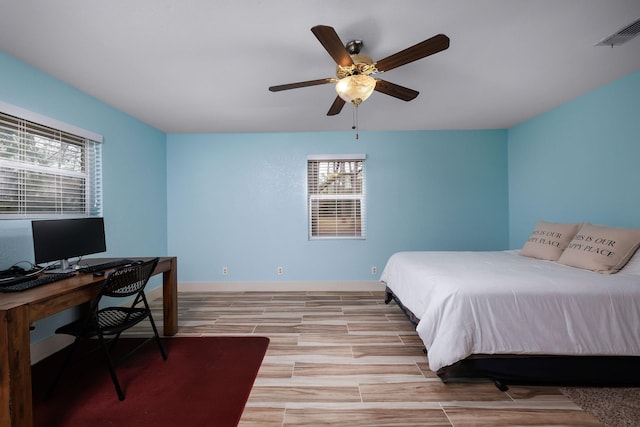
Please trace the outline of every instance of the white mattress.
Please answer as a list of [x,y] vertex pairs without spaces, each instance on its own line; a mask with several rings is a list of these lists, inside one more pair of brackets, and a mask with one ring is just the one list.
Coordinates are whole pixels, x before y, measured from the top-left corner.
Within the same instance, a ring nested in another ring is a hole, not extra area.
[[516,250],[493,252],[400,252],[392,255],[380,277],[408,309],[420,319],[416,329],[427,349],[430,369],[436,371],[474,354],[617,355],[640,356],[640,274],[625,273],[624,269],[617,274],[605,275],[519,255]]

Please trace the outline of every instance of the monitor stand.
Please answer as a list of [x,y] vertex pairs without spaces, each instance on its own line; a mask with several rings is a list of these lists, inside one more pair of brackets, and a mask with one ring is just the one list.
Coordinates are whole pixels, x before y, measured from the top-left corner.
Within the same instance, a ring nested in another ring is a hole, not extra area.
[[59,261],[59,265],[58,268],[52,269],[48,269],[43,272],[46,274],[64,273],[76,271],[73,267],[72,267],[67,259],[63,259]]

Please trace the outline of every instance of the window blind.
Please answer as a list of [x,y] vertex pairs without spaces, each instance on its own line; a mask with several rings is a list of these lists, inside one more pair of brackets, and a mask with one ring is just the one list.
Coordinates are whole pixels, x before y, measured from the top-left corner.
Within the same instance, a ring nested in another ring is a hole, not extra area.
[[336,155],[334,156],[309,156],[307,163],[308,173],[308,191],[309,239],[338,238],[365,238],[366,234],[365,207],[365,155]]
[[102,212],[102,185],[101,144],[91,139],[4,113],[0,113],[0,218],[29,218],[53,216],[100,216]]

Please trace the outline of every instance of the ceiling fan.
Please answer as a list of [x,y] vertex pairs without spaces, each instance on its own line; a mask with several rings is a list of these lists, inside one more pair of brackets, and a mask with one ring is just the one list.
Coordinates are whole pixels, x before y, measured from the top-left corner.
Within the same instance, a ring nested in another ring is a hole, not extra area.
[[332,26],[318,25],[310,29],[337,64],[335,78],[327,78],[268,87],[270,91],[275,92],[330,83],[336,83],[336,90],[338,95],[326,115],[331,116],[339,114],[346,102],[358,105],[369,97],[374,90],[405,101],[409,101],[417,97],[420,92],[371,76],[379,74],[448,49],[450,41],[445,34],[439,34],[378,61],[374,62],[367,56],[359,53],[363,45],[362,40],[353,40],[344,45]]

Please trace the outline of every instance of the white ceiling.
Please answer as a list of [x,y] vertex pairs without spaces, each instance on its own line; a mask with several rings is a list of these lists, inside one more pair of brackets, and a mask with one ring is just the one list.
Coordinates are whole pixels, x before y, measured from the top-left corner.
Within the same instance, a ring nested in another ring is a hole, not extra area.
[[247,0],[0,0],[0,49],[167,133],[281,132],[351,130],[353,114],[348,104],[339,116],[327,117],[327,112],[336,95],[331,84],[271,93],[268,86],[335,76],[335,64],[309,29],[318,24],[333,26],[343,42],[358,38],[366,43],[361,53],[378,60],[441,32],[451,37],[450,49],[385,73],[383,79],[421,92],[415,100],[406,102],[376,92],[359,107],[359,130],[406,130],[507,128],[630,73],[640,70],[640,36],[619,47],[594,47],[597,42],[640,17],[640,0]]

